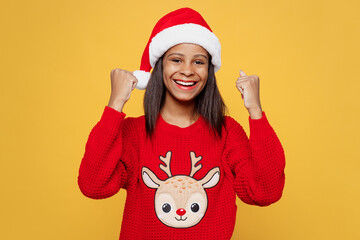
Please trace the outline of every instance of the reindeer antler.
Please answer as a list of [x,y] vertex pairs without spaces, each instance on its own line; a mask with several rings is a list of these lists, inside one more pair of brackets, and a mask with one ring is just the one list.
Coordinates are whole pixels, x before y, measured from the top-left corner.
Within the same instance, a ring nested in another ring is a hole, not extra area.
[[165,157],[161,156],[159,157],[161,161],[165,163],[165,165],[161,164],[160,165],[159,167],[169,176],[167,177],[172,177],[172,175],[170,169],[171,152],[172,151],[169,151],[167,152]]
[[202,158],[202,156],[196,157],[195,152],[191,151],[193,152],[190,152],[191,161],[192,163],[191,172],[189,176],[192,177],[194,176],[196,172],[200,170],[202,168],[202,164],[197,164],[199,165],[195,166]]

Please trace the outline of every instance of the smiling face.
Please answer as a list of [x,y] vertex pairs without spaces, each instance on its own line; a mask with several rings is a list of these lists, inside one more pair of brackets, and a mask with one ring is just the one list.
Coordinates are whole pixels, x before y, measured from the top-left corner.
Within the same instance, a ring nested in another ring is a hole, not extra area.
[[202,47],[198,45],[189,43],[182,43],[171,48],[164,54],[163,61],[163,77],[166,88],[166,98],[172,98],[178,101],[194,101],[197,95],[202,91],[206,84],[208,76],[209,58],[208,52]]

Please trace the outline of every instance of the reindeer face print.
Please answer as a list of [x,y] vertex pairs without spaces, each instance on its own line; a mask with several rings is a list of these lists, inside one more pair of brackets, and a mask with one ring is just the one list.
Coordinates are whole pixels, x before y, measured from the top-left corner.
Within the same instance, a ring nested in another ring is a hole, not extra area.
[[192,168],[190,176],[184,175],[171,176],[170,166],[171,152],[169,151],[165,157],[160,156],[160,158],[166,165],[160,165],[161,169],[166,172],[169,178],[164,181],[158,179],[157,176],[149,169],[143,166],[142,173],[142,178],[144,182],[148,187],[157,189],[155,196],[155,211],[158,218],[161,222],[168,226],[176,228],[186,228],[194,226],[201,221],[206,211],[208,203],[207,195],[204,189],[214,187],[218,183],[220,176],[220,171],[218,167],[211,169],[203,179],[199,180],[194,179],[193,177],[196,172],[201,169],[202,165],[200,164],[195,166],[202,158],[201,156],[197,157],[194,152],[190,152],[190,156],[192,164]]
[[155,210],[158,218],[167,225],[173,227],[188,227],[196,225],[203,217],[207,208],[207,196],[203,187],[194,179],[187,176],[175,176],[166,180],[163,187],[158,189],[155,198]]

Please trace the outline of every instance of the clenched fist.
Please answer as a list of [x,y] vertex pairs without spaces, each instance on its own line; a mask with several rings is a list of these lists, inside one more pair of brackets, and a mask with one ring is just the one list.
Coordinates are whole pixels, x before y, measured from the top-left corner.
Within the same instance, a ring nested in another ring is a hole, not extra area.
[[121,69],[117,68],[112,70],[111,71],[111,94],[108,106],[120,112],[122,112],[124,104],[129,100],[131,93],[135,88],[137,84],[138,81],[136,77],[131,72]]
[[240,71],[240,77],[237,78],[236,85],[237,89],[240,91],[241,95],[244,100],[244,104],[249,113],[251,118],[254,119],[260,119],[262,116],[262,110],[260,102],[259,87],[259,78],[257,75],[253,75],[247,76],[241,69]]

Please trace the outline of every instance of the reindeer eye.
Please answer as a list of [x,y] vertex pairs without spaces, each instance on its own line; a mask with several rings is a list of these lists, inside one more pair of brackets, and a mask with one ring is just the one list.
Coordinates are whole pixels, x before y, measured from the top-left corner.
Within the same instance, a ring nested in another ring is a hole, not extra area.
[[191,211],[195,213],[199,211],[199,207],[200,208],[198,203],[193,203],[191,206]]
[[162,205],[162,209],[165,213],[169,213],[171,210],[171,205],[168,203],[166,203]]

